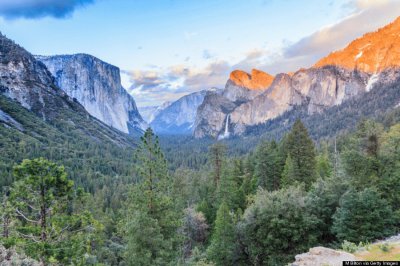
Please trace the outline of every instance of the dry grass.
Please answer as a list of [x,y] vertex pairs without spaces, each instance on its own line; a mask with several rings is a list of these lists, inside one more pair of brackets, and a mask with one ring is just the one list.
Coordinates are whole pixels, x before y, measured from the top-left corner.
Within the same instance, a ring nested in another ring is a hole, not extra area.
[[369,247],[368,250],[355,253],[354,255],[359,259],[365,261],[400,261],[400,242],[396,243],[390,243],[389,246],[389,251],[385,252],[380,248],[380,244],[374,244]]

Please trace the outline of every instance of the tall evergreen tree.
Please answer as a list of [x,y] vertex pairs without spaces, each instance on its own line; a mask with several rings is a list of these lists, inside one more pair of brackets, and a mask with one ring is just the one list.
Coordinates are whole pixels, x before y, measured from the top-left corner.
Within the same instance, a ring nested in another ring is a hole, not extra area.
[[208,257],[209,259],[218,265],[232,265],[233,259],[233,253],[235,246],[235,235],[234,226],[230,211],[228,205],[224,202],[222,202],[217,212],[214,231],[212,237],[211,243],[207,251]]
[[[171,197],[172,185],[167,169],[166,161],[160,147],[158,139],[150,128],[145,132],[137,149],[135,156],[135,163],[138,183],[134,185],[133,189],[130,195],[130,200],[126,216],[125,238],[127,243],[126,257],[131,265],[166,265],[174,259],[174,251],[176,251],[176,231],[179,224],[179,216],[175,209],[173,198]],[[154,240],[145,239],[142,232],[147,231]]]
[[[306,188],[310,188],[310,186],[316,179],[316,157],[314,144],[312,140],[309,136],[307,130],[301,121],[297,120],[294,124],[291,131],[285,140],[285,147],[287,151],[290,156],[292,165],[288,165],[284,167],[294,170],[293,171],[293,176],[286,176],[287,185],[297,182],[304,183]],[[288,160],[285,162],[288,163]]]
[[216,185],[217,186],[220,180],[222,174],[224,161],[225,160],[226,150],[227,149],[225,145],[220,143],[216,143],[210,147],[210,154],[211,162],[213,167],[213,171],[214,185]]
[[73,182],[67,178],[67,174],[64,168],[42,158],[39,159],[25,160],[19,165],[14,168],[14,175],[17,181],[13,185],[11,189],[10,200],[17,219],[16,236],[18,239],[17,243],[21,243],[26,253],[31,256],[40,260],[43,265],[50,263],[74,264],[85,263],[84,254],[89,254],[86,240],[90,240],[90,234],[99,228],[89,212],[84,210],[81,203],[79,207],[75,206],[75,199],[80,197],[83,193],[75,194],[73,188]]
[[258,185],[270,191],[273,191],[279,189],[283,169],[285,161],[285,158],[280,148],[275,141],[271,141],[273,142],[264,143],[258,146],[256,157],[256,161],[255,174],[258,181]]

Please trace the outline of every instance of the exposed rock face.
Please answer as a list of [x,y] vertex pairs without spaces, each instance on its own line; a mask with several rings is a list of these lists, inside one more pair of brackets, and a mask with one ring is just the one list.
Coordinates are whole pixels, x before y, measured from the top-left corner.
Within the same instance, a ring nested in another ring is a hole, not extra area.
[[353,255],[349,253],[344,252],[322,247],[316,247],[310,249],[308,253],[305,253],[298,255],[294,258],[297,260],[290,265],[295,266],[320,266],[324,265],[329,266],[342,266],[343,261],[358,261],[358,259]]
[[350,43],[347,47],[342,50],[336,51],[330,54],[316,63],[314,67],[319,67],[327,65],[335,65],[350,69],[356,69],[370,73],[377,73],[382,71],[387,68],[391,67],[400,66],[400,17],[393,22],[375,32],[368,33]]
[[[226,115],[231,114],[229,127],[232,133],[237,135],[242,134],[247,126],[259,124],[276,117],[291,109],[294,105],[307,104],[309,114],[321,111],[328,107],[335,105],[341,104],[344,100],[348,99],[365,91],[369,80],[369,75],[365,73],[357,71],[352,71],[341,68],[330,66],[320,68],[303,69],[298,71],[291,76],[284,74],[277,75],[270,87],[257,95],[251,94],[247,94],[248,98],[238,97],[225,97],[225,101],[210,100],[204,101],[203,105],[220,105],[199,108],[198,117],[198,121],[202,122],[200,128],[200,123],[196,126],[195,133],[195,137],[202,137],[208,135],[215,137],[221,134],[225,129]],[[235,92],[235,87],[230,86],[229,81],[223,95],[228,95],[232,94],[231,89]],[[231,108],[221,108],[222,104]],[[240,93],[233,93],[235,96],[240,95]],[[233,101],[238,98],[242,101]],[[230,100],[230,105],[226,102]],[[218,119],[216,113],[219,112]]]
[[[77,132],[81,135],[84,135],[97,142],[110,142],[122,146],[134,146],[132,139],[127,137],[125,134],[113,129],[91,116],[80,103],[73,99],[55,84],[54,78],[43,63],[35,59],[35,57],[18,45],[4,36],[0,34],[0,94],[8,99],[12,99],[47,123],[57,126],[62,125],[69,125],[63,129]],[[0,114],[0,123],[6,127],[10,127],[15,128],[20,131],[25,131],[26,127],[11,114],[1,109]]]
[[[251,75],[241,71],[232,72],[222,96],[211,97],[207,97],[199,110],[194,135],[198,137],[211,136],[216,138],[225,132],[227,127],[231,134],[241,135],[248,126],[256,125],[277,117],[290,110],[296,105],[306,105],[308,114],[321,112],[327,108],[338,105],[355,96],[370,90],[379,84],[384,84],[394,80],[399,76],[398,69],[400,65],[400,17],[396,21],[375,32],[369,33],[349,44],[345,49],[332,53],[315,64],[313,68],[300,70],[294,73],[286,74],[278,74],[271,83],[269,83],[272,77],[265,73],[253,70]],[[254,89],[264,87],[260,84],[270,84],[268,88],[256,90]]]
[[230,80],[237,86],[244,87],[250,89],[264,89],[268,88],[271,84],[274,78],[274,77],[262,71],[256,69],[252,69],[251,74],[249,74],[245,72],[240,70],[236,70],[230,73]]
[[79,104],[75,103],[60,89],[54,83],[54,79],[44,64],[38,61],[28,52],[4,36],[0,34],[0,93],[19,102],[25,108],[32,111],[41,116],[44,120],[51,119],[56,113],[58,108],[70,108],[83,109]]
[[121,85],[120,74],[119,68],[106,63],[90,55],[82,54],[74,54],[76,55],[43,56],[35,57],[45,64],[55,78],[56,84],[71,97],[77,99],[91,115],[97,118],[106,124],[123,132],[128,133],[135,133],[144,130],[147,126],[139,113],[133,98]]
[[236,85],[232,80],[229,79],[223,91],[211,92],[206,95],[203,102],[197,110],[194,133],[195,138],[201,138],[207,136],[217,137],[218,135],[223,134],[222,129],[226,128],[225,122],[227,121],[226,116],[239,106],[250,101],[263,93],[263,90],[258,90],[250,89]]
[[234,124],[233,131],[234,134],[241,134],[247,125],[255,125],[276,117],[291,109],[294,105],[307,104],[308,108],[308,114],[312,114],[316,112],[320,112],[329,107],[340,104],[345,100],[355,96],[365,91],[370,76],[362,72],[352,71],[334,67],[315,68],[297,71],[293,76],[282,74],[278,75],[269,89],[251,101],[238,107],[232,113],[230,122]]
[[191,134],[193,131],[197,110],[199,106],[203,101],[205,96],[206,96],[207,92],[215,92],[215,90],[203,90],[203,91],[192,93],[181,98],[165,107],[156,114],[155,117],[151,123],[151,127],[159,134]]

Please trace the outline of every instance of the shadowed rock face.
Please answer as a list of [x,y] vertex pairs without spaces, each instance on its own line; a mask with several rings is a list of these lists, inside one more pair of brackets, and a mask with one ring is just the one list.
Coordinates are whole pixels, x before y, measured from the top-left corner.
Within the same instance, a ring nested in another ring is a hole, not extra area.
[[37,56],[36,58],[45,64],[55,78],[56,84],[70,96],[82,104],[89,113],[106,124],[123,132],[128,133],[132,133],[139,132],[146,129],[147,125],[138,112],[134,99],[121,85],[119,68],[106,63],[92,56],[84,54],[75,54],[77,55],[43,56]]
[[155,116],[150,125],[154,129],[156,133],[161,134],[192,134],[193,132],[196,116],[197,110],[199,106],[203,101],[208,91],[204,89],[203,91],[192,93],[188,95],[182,97],[159,111]]
[[0,34],[0,93],[19,102],[25,108],[34,112],[39,115],[45,120],[51,120],[58,108],[67,108],[72,107],[78,109],[84,109],[78,104],[74,104],[64,92],[55,86],[54,79],[43,63],[39,62],[27,51],[4,36]]

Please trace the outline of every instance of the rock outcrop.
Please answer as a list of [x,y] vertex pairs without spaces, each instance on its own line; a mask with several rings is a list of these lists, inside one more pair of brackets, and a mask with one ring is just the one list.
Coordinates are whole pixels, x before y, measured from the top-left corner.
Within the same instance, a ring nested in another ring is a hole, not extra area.
[[224,90],[222,91],[211,92],[206,95],[202,104],[198,107],[197,112],[194,131],[194,136],[197,138],[201,138],[207,136],[217,137],[221,134],[223,134],[222,129],[226,128],[227,115],[233,111],[236,108],[252,100],[265,91],[263,90],[249,89],[245,87],[239,86],[232,80],[228,80]]
[[295,266],[342,266],[344,261],[358,261],[358,259],[353,255],[349,253],[344,252],[322,247],[310,248],[309,252],[298,255],[294,258],[297,260],[290,265]]
[[[247,126],[259,124],[276,117],[287,111],[291,110],[293,106],[298,105],[306,104],[308,109],[309,115],[321,111],[329,107],[340,104],[345,100],[355,96],[365,91],[367,87],[370,75],[356,70],[352,71],[334,66],[326,66],[326,67],[306,69],[299,70],[291,76],[287,74],[280,74],[276,76],[273,82],[268,89],[260,92],[252,90],[246,93],[242,87],[232,86],[229,80],[223,95],[206,98],[198,112],[198,117],[195,132],[195,137],[203,137],[208,135],[216,137],[225,132],[225,124],[227,115],[230,114],[230,122],[229,126],[232,134],[237,135],[242,134]],[[242,90],[237,91],[238,87]]]
[[36,56],[37,59],[44,63],[55,78],[56,84],[70,96],[78,101],[90,114],[106,124],[125,133],[135,133],[140,132],[146,129],[147,125],[139,113],[133,98],[121,85],[120,74],[119,68],[104,62],[90,55],[84,54],[77,54],[73,55],[45,56]]
[[274,77],[262,71],[256,69],[252,69],[251,74],[245,72],[240,70],[235,70],[231,72],[230,76],[230,80],[237,86],[244,87],[249,89],[253,89],[260,90],[265,89],[269,87],[273,81]]

